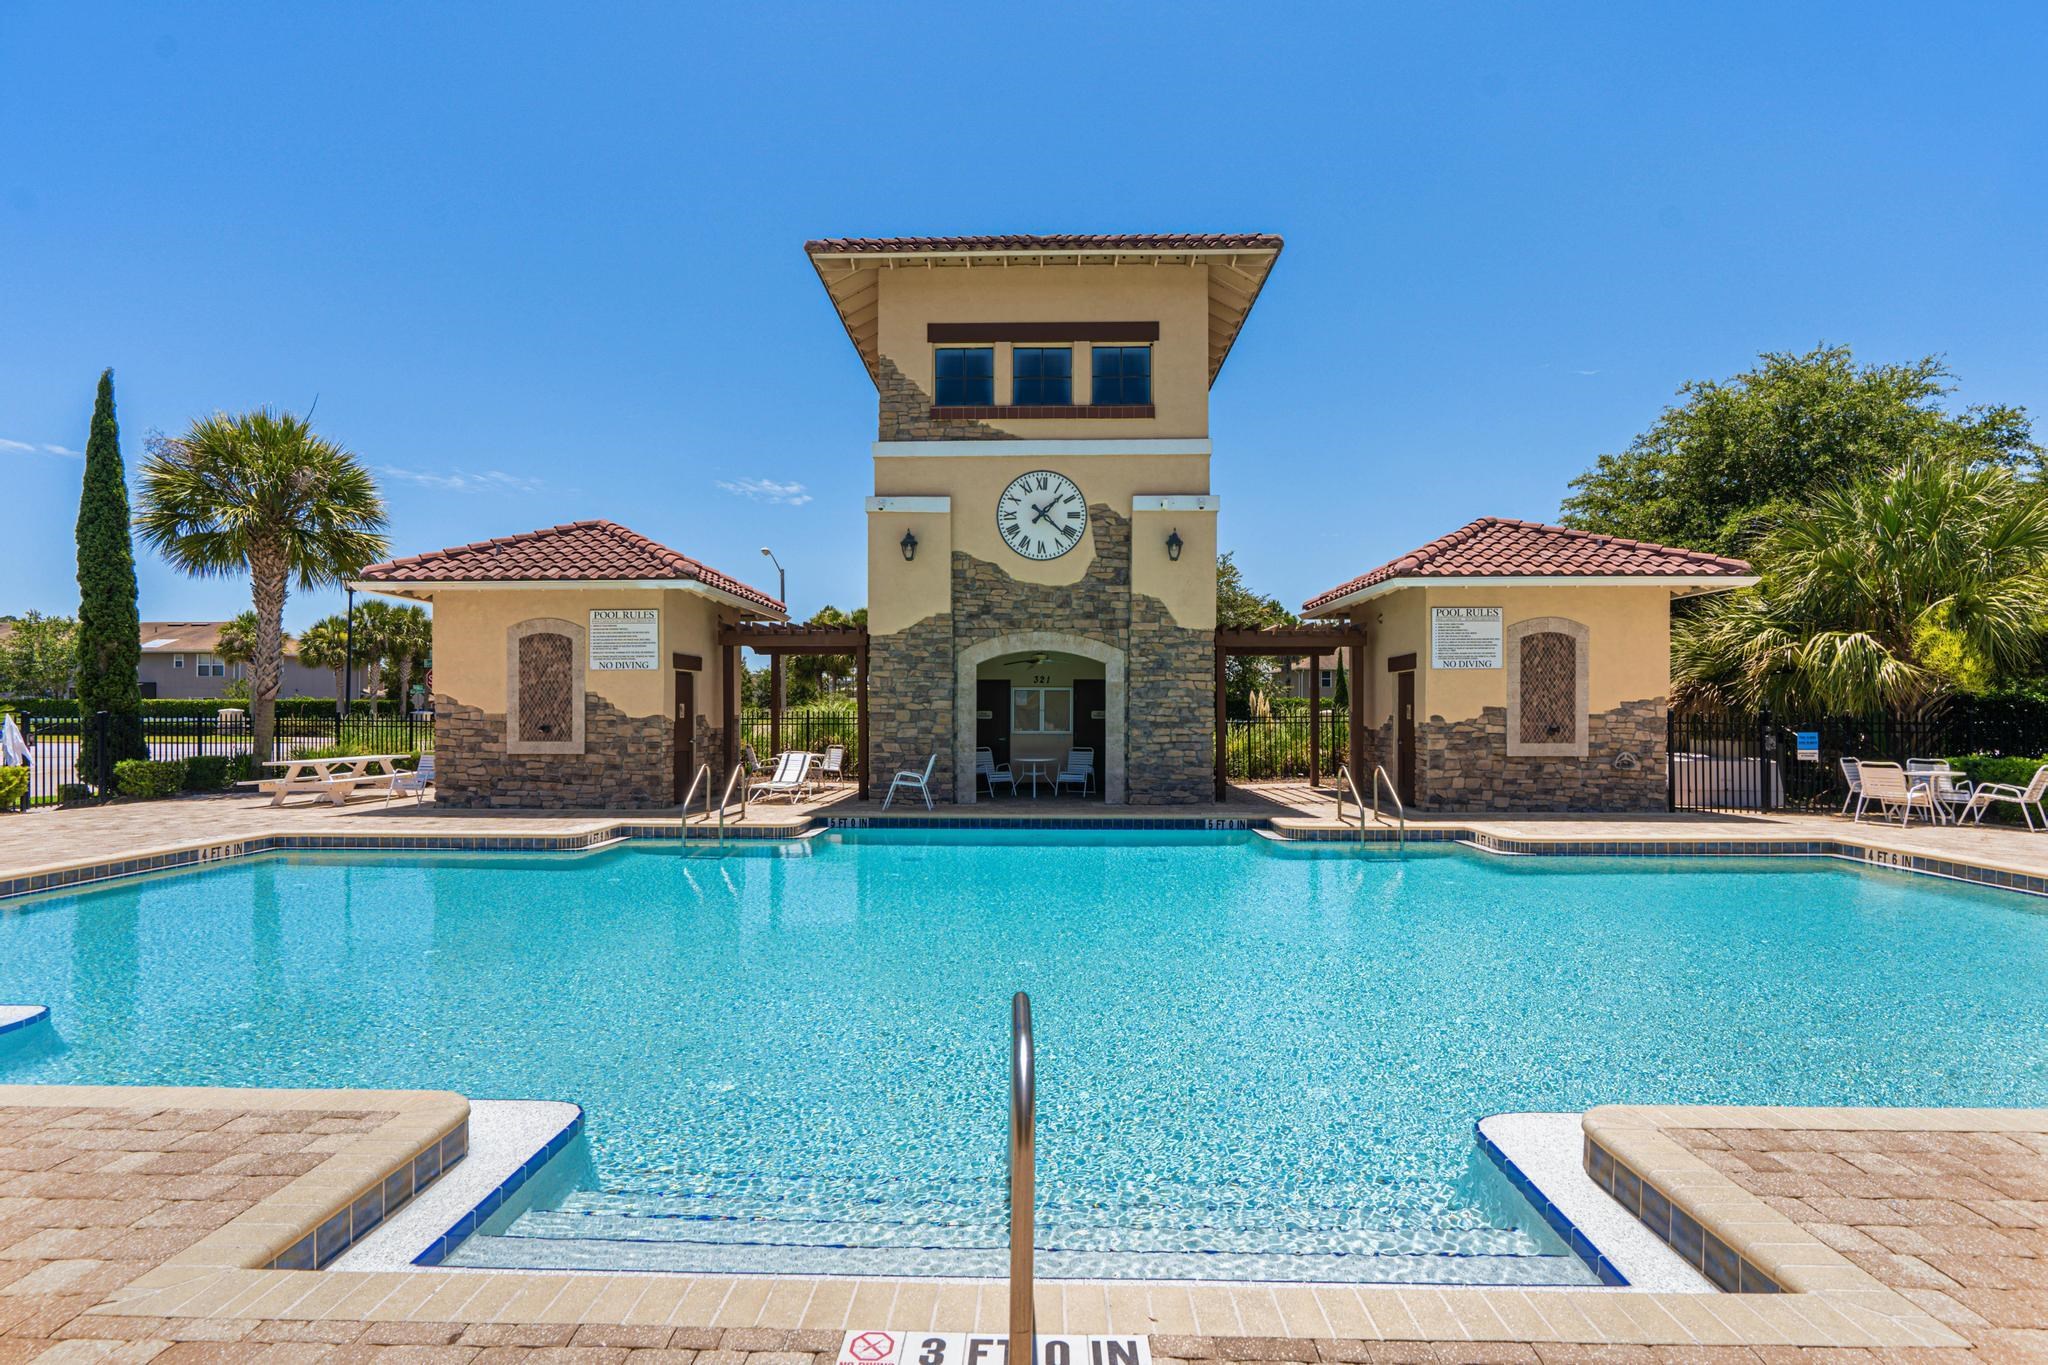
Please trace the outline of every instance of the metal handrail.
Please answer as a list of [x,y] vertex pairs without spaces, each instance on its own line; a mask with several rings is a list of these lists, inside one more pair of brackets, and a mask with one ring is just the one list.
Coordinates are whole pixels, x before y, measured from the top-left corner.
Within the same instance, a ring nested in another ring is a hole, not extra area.
[[1035,1197],[1035,1102],[1034,1047],[1029,996],[1020,990],[1012,998],[1012,1061],[1009,1140],[1009,1201],[1010,1247],[1008,1361],[1022,1363],[1034,1360],[1035,1309],[1033,1281]]
[[1405,807],[1392,779],[1382,765],[1375,764],[1374,771],[1372,811],[1375,824],[1380,822],[1378,799],[1382,784],[1395,805],[1399,821],[1397,840],[1397,851],[1405,847]]
[[694,798],[701,783],[705,787],[706,817],[708,823],[710,816],[710,796],[708,783],[711,773],[710,763],[706,762],[699,765],[682,803],[684,832],[686,838],[690,803]]
[[1358,818],[1361,846],[1365,841],[1365,827],[1366,803],[1359,794],[1355,781],[1348,764],[1340,766],[1339,775],[1340,783],[1337,794],[1337,808],[1336,817],[1340,826],[1344,820],[1343,810],[1345,789],[1349,790],[1352,803],[1358,807]]
[[[718,807],[718,831],[717,840],[721,847],[725,836],[725,810],[731,801],[734,784],[740,780],[746,771],[744,764],[735,764]],[[747,809],[745,789],[741,789],[741,819],[745,818]]]

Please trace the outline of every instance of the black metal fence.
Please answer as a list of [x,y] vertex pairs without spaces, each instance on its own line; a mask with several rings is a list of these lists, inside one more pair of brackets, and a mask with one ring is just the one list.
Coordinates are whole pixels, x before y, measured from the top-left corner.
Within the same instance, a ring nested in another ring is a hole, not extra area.
[[[1225,776],[1232,781],[1245,781],[1308,777],[1311,735],[1310,714],[1304,709],[1260,717],[1228,719],[1225,740]],[[1319,773],[1331,775],[1348,760],[1349,730],[1346,712],[1324,712],[1321,723]]]
[[[433,752],[434,724],[431,716],[277,715],[270,758],[283,759],[338,746],[363,754],[404,754]],[[47,716],[22,722],[32,756],[27,803],[33,806],[116,794],[112,771],[80,771],[84,732],[95,720]],[[142,723],[150,759],[179,762],[197,757],[219,757],[233,766],[229,776],[269,776],[252,761],[253,735],[245,712],[208,716],[144,715]]]
[[1844,757],[1904,764],[1912,759],[1951,759],[1973,754],[2032,755],[2048,752],[2048,727],[2038,716],[1960,708],[1950,715],[1925,720],[1882,716],[1786,721],[1770,716],[1671,712],[1668,722],[1668,801],[1672,810],[1758,811],[1763,810],[1823,811],[1840,809],[1849,789],[1840,764]]
[[[780,751],[802,750],[821,753],[835,745],[845,748],[844,771],[849,775],[859,771],[858,728],[856,713],[852,709],[792,708],[784,713],[781,726]],[[763,763],[772,763],[776,751],[771,712],[766,709],[747,709],[741,714],[741,742],[751,746],[756,757]]]

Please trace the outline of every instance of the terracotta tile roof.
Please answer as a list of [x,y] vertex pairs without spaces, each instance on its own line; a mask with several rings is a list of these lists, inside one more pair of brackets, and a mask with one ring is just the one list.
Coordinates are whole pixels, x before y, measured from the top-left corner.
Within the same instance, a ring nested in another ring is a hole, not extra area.
[[806,254],[965,252],[974,251],[1261,250],[1279,251],[1284,244],[1281,236],[1269,234],[1058,234],[1046,235],[1012,234],[974,236],[814,239],[805,243]]
[[1697,551],[1596,534],[1547,524],[1486,516],[1306,602],[1301,610],[1308,614],[1353,593],[1393,579],[1463,577],[1741,577],[1753,573],[1748,562]]
[[770,595],[609,520],[587,520],[469,544],[371,565],[355,576],[359,581],[388,583],[503,582],[566,582],[612,580],[693,580],[781,613],[783,605]]

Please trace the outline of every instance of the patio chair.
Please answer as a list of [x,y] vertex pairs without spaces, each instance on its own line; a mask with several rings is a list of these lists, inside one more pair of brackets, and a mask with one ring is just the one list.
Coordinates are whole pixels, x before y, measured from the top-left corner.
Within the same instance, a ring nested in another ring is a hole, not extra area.
[[995,796],[995,784],[1007,783],[1013,797],[1016,793],[1016,780],[1007,764],[996,765],[991,748],[982,747],[976,749],[976,778],[978,783],[986,783],[991,797]]
[[915,770],[901,770],[894,775],[883,804],[883,810],[887,809],[899,789],[913,790],[922,796],[928,810],[933,808],[933,802],[929,790],[929,783],[935,769],[937,754],[933,752],[921,773]]
[[769,780],[752,785],[749,795],[749,800],[766,800],[778,796],[792,800],[812,793],[816,787],[810,773],[818,755],[805,751],[788,751],[778,756],[776,770]]
[[1081,786],[1084,796],[1093,793],[1095,775],[1094,750],[1090,748],[1072,748],[1054,781],[1056,795],[1062,787],[1071,783]]
[[826,781],[837,782],[845,780],[844,765],[846,751],[843,745],[832,744],[826,747],[818,767],[820,778]]
[[1867,806],[1874,803],[1884,812],[1899,811],[1902,826],[1909,825],[1911,811],[1916,805],[1926,811],[1930,820],[1935,818],[1934,800],[1928,786],[1912,784],[1905,772],[1898,764],[1865,762],[1860,765],[1860,789],[1854,819],[1860,821]]
[[2018,805],[2030,832],[2037,828],[2035,821],[2037,814],[2041,817],[2040,829],[2048,830],[2048,808],[2044,808],[2044,801],[2048,801],[2048,763],[2037,768],[2028,784],[2023,788],[2014,784],[1998,783],[1978,783],[1967,805],[1957,813],[1957,820],[1974,811],[1975,823],[1981,825],[1984,812],[1992,802],[2000,801]]
[[1839,814],[1847,814],[1850,806],[1861,794],[1860,759],[1843,755],[1839,760],[1840,767],[1847,785],[1847,792]]
[[416,804],[423,803],[425,789],[435,783],[435,757],[430,753],[421,756],[415,771],[399,773],[387,787],[386,807],[394,795],[409,792],[415,795]]

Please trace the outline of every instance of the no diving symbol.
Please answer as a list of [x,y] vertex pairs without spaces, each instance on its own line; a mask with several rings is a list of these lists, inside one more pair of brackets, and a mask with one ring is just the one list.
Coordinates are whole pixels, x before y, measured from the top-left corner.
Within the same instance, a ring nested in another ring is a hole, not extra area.
[[877,1331],[868,1331],[860,1334],[852,1339],[848,1346],[848,1353],[853,1359],[864,1362],[874,1362],[886,1360],[896,1352],[896,1340],[888,1333]]

